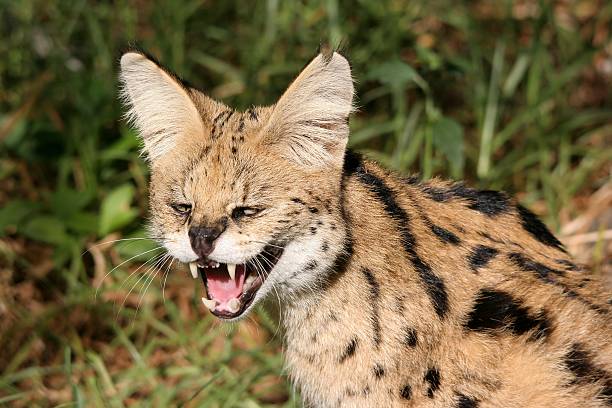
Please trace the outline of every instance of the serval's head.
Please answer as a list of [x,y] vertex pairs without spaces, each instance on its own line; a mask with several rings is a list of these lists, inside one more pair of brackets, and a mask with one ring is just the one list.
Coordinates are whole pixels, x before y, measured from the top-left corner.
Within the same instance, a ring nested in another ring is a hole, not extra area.
[[216,316],[231,320],[243,316],[260,300],[273,291],[285,299],[291,299],[319,284],[332,264],[342,255],[345,232],[340,202],[343,160],[349,131],[348,122],[354,91],[349,64],[337,51],[319,54],[305,68],[273,106],[256,107],[243,112],[236,111],[188,86],[154,60],[141,52],[130,51],[121,57],[122,96],[129,109],[127,116],[140,135],[151,170],[150,193],[150,225],[152,236],[164,245],[170,255],[189,265],[194,277],[201,276],[206,290],[202,301]]

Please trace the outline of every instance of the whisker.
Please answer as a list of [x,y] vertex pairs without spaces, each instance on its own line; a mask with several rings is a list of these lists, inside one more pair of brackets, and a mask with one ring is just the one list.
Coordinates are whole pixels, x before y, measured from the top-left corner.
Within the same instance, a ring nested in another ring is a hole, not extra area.
[[159,267],[155,268],[148,281],[148,282],[144,288],[144,290],[140,296],[138,301],[136,313],[135,312],[134,318],[135,318],[139,311],[141,303],[145,296],[150,286],[153,282],[156,277],[159,273],[164,267],[166,262],[167,262],[172,259],[167,253],[167,256]]
[[[150,272],[155,269],[160,262],[163,262],[168,254],[164,254],[164,256],[163,256],[156,261],[152,266],[145,271],[132,286],[125,297],[124,298],[117,314],[116,319],[118,319],[119,315],[119,314],[124,307],[126,302],[128,298],[140,281],[144,278],[148,278]],[[146,281],[148,279],[145,279],[145,283]]]
[[[259,272],[260,267],[262,271],[262,274],[265,273],[265,269],[261,263],[260,258],[268,262],[269,266],[274,266],[264,257],[256,257],[252,259],[257,262],[256,266],[256,270],[260,276],[261,277],[262,276]],[[275,293],[277,299],[279,310],[279,317],[282,313],[282,303],[278,291],[273,282],[271,282],[271,285],[272,289]],[[275,331],[272,337],[273,338],[275,338],[279,331],[280,327],[280,320]],[[262,280],[263,282],[263,277]]]
[[282,246],[276,245],[268,242],[256,240],[250,240],[249,243],[253,242],[254,243],[258,243],[263,244],[267,246],[271,246],[280,249],[284,249],[284,247]]
[[120,289],[122,288],[129,279],[141,269],[145,266],[149,265],[149,267],[166,255],[165,253],[161,253],[152,258],[148,260],[142,264],[128,275],[123,281],[119,288]]
[[162,296],[164,304],[166,302],[165,295],[165,288],[167,279],[169,275],[169,273],[173,263],[175,260],[173,257],[171,261],[169,264],[166,269],[162,285]]
[[163,249],[162,245],[157,247],[146,251],[145,251],[139,254],[133,256],[126,260],[122,262],[118,265],[105,274],[100,283],[97,285],[94,298],[95,297],[97,300],[98,293],[100,288],[107,277],[118,268],[125,264],[126,263],[138,257],[154,251],[156,250]]
[[[125,238],[106,241],[97,243],[97,244],[90,245],[88,246],[94,248],[103,245],[111,244],[112,243],[129,241],[131,242],[139,240],[151,240],[150,238],[142,237],[138,237],[134,238]],[[83,252],[82,252],[80,256],[82,256],[91,250],[87,249]]]

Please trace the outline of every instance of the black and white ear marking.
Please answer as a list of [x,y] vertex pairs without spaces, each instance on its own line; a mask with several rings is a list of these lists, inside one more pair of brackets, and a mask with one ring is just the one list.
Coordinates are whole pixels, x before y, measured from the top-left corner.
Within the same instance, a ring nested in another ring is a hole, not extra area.
[[129,109],[126,116],[130,124],[136,128],[144,143],[144,152],[152,162],[172,150],[177,144],[180,138],[186,135],[201,135],[204,131],[201,117],[189,94],[190,90],[185,87],[171,74],[141,53],[135,52],[127,52],[121,58],[120,64],[121,98]]
[[348,118],[353,108],[354,86],[348,61],[336,51],[328,55],[320,54],[312,60],[288,88],[274,107],[265,136],[268,143],[281,149],[281,154],[291,160],[304,165],[319,167],[334,162],[341,164],[349,133]]

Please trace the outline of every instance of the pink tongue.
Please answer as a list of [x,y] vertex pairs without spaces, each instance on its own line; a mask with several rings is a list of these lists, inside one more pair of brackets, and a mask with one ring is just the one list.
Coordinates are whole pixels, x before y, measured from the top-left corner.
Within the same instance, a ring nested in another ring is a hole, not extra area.
[[223,304],[234,298],[239,298],[243,291],[245,276],[244,265],[236,265],[236,279],[232,280],[227,271],[227,266],[224,264],[216,268],[207,268],[205,271],[207,280],[208,292],[210,298],[218,301]]

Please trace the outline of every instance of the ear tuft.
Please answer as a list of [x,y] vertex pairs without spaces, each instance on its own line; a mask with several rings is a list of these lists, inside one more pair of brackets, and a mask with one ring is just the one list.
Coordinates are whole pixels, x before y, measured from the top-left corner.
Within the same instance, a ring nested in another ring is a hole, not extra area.
[[167,153],[179,143],[179,139],[187,135],[195,135],[202,134],[203,130],[202,119],[190,96],[190,91],[178,78],[142,53],[130,51],[122,56],[120,62],[121,70],[120,75],[121,87],[120,92],[121,98],[128,108],[126,117],[129,123],[136,128],[144,143],[144,152],[152,162]]
[[283,95],[275,106],[266,131],[266,141],[279,148],[284,156],[303,165],[319,167],[334,162],[341,163],[348,138],[348,118],[353,108],[352,104],[354,89],[350,66],[347,60],[337,52],[323,50],[304,69]]

